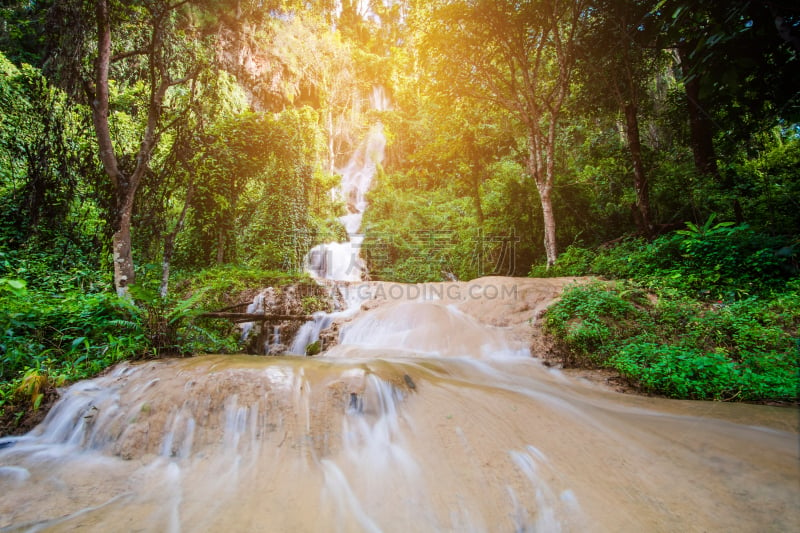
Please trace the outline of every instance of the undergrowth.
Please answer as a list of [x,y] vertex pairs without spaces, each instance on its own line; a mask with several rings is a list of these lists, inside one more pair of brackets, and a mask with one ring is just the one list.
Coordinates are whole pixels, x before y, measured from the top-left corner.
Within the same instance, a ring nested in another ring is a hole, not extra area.
[[563,349],[565,366],[611,367],[645,391],[676,398],[757,401],[797,401],[800,378],[798,371],[798,328],[800,324],[800,280],[789,284],[786,292],[771,298],[750,297],[730,303],[700,301],[673,291],[663,291],[657,296],[650,296],[631,281],[599,282],[572,286],[566,290],[561,300],[552,306],[545,315],[544,330],[555,337]]
[[705,300],[729,303],[752,296],[767,295],[781,291],[787,282],[796,278],[800,272],[800,242],[796,236],[771,236],[756,232],[745,224],[735,226],[729,222],[715,223],[713,215],[702,227],[688,223],[686,228],[660,237],[651,242],[641,238],[630,238],[611,246],[595,248],[569,247],[560,255],[556,264],[549,269],[544,266],[534,266],[530,273],[530,277],[548,277],[593,275],[616,279],[633,279],[641,286],[657,292],[673,290],[685,296]]
[[702,227],[689,223],[686,228],[660,237],[651,242],[638,238],[621,241],[614,246],[591,249],[570,246],[552,269],[533,268],[531,276],[595,275],[618,280],[576,285],[567,289],[561,300],[546,311],[544,329],[555,338],[566,366],[611,367],[642,390],[677,398],[758,401],[797,401],[798,395],[800,347],[798,337],[800,322],[800,279],[798,275],[799,241],[794,237],[775,237],[756,233],[747,226],[715,222],[713,215]]

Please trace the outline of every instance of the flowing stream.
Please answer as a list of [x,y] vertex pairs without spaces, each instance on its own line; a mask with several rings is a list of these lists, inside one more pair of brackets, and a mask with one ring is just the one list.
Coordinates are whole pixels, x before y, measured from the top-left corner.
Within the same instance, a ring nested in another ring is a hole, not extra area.
[[797,410],[777,407],[665,400],[621,394],[544,366],[528,354],[529,320],[571,280],[485,278],[469,283],[406,285],[373,283],[349,287],[361,292],[362,308],[342,326],[339,345],[319,357],[210,356],[119,365],[107,375],[71,386],[40,427],[24,437],[0,439],[0,531],[555,531],[800,531]]

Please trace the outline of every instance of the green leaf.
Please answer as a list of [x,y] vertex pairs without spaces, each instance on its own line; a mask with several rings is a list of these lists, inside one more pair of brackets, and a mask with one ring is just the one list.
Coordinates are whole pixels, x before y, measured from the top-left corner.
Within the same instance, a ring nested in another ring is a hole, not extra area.
[[7,280],[7,284],[12,288],[17,289],[24,289],[26,286],[26,282],[23,280],[15,279],[11,279],[13,280]]
[[0,293],[5,292],[9,292],[14,295],[18,297],[24,296],[27,292],[27,284],[25,280],[19,279],[0,278]]
[[74,350],[78,348],[78,346],[86,342],[86,340],[87,340],[85,336],[81,336],[74,339],[71,344],[71,349]]

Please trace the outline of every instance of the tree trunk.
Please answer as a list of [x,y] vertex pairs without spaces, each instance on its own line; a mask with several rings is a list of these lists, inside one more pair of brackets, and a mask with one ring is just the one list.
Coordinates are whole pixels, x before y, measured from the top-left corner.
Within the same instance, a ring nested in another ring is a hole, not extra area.
[[529,134],[529,147],[528,172],[534,179],[540,199],[542,210],[544,233],[544,245],[548,269],[555,264],[557,257],[556,226],[551,197],[554,172],[554,145],[546,145],[544,159],[543,163],[543,155],[540,148],[542,143],[547,141],[538,132],[534,131]]
[[484,213],[482,208],[482,204],[480,194],[480,179],[479,174],[474,174],[472,184],[472,191],[473,201],[476,213],[477,220],[479,228],[483,228],[485,218]]
[[118,203],[118,222],[112,238],[113,257],[114,269],[114,284],[118,295],[122,297],[127,295],[128,287],[135,282],[135,273],[131,247],[131,220],[133,204],[133,194],[129,194],[127,198],[121,199]]
[[695,166],[699,173],[717,178],[719,175],[713,141],[713,132],[711,120],[703,106],[700,97],[700,78],[697,72],[693,72],[687,51],[687,47],[679,47],[678,51],[682,70],[687,101],[690,129],[690,140]]
[[642,151],[641,147],[637,113],[637,107],[632,104],[626,104],[624,108],[626,120],[626,132],[627,142],[633,167],[634,181],[634,186],[636,194],[636,205],[638,209],[639,215],[637,219],[640,231],[646,236],[652,236],[653,228],[649,199],[649,186],[642,159]]
[[235,321],[256,321],[260,320],[281,321],[287,321],[291,320],[304,321],[313,320],[313,315],[270,314],[266,313],[259,314],[255,313],[220,312],[206,312],[197,316],[200,318],[212,318],[227,319]]
[[166,298],[168,291],[169,277],[170,273],[171,259],[174,253],[174,247],[175,241],[184,224],[185,218],[189,208],[194,190],[194,186],[190,185],[186,195],[184,205],[174,228],[165,238],[163,255],[162,260],[162,277],[159,291],[161,298]]
[[130,224],[135,190],[130,181],[119,169],[109,126],[109,88],[108,81],[111,58],[111,44],[110,8],[107,0],[98,0],[96,6],[98,55],[96,59],[91,101],[93,122],[98,141],[99,157],[115,191],[116,199],[116,211],[112,216],[112,228],[114,232],[112,239],[112,248],[114,268],[114,283],[119,296],[126,296],[129,286],[135,279],[131,248]]
[[158,128],[165,96],[171,83],[166,73],[166,65],[156,57],[163,45],[161,19],[154,20],[150,44],[150,98],[146,125],[135,161],[136,166],[129,176],[120,170],[109,126],[109,72],[112,59],[111,10],[109,0],[95,0],[98,54],[95,61],[93,82],[88,89],[91,104],[93,123],[98,142],[99,156],[112,185],[116,199],[116,212],[112,214],[111,226],[114,232],[112,239],[115,287],[120,296],[127,295],[129,287],[135,280],[131,241],[131,218],[136,191],[149,165],[150,157],[159,137]]
[[539,194],[541,203],[544,228],[544,244],[547,260],[547,265],[548,269],[555,264],[557,257],[556,224],[552,206],[551,194],[552,186],[545,186],[543,187],[537,187]]
[[216,261],[218,265],[222,265],[224,262],[225,236],[225,231],[221,225],[218,230],[217,243],[217,254]]

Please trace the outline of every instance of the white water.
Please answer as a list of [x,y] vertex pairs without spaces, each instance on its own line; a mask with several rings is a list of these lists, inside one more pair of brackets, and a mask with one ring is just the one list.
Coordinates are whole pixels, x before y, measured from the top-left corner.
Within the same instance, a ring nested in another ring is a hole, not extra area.
[[[366,195],[377,172],[377,167],[383,160],[386,142],[382,124],[378,123],[369,132],[367,136],[344,168],[340,169],[341,181],[340,187],[333,191],[334,196],[345,202],[347,213],[339,219],[347,232],[348,242],[334,242],[317,245],[309,253],[306,259],[306,270],[317,279],[338,282],[360,282],[365,274],[365,265],[360,256],[360,251],[363,241],[363,234],[359,233],[364,212],[368,205]],[[332,313],[316,313],[313,320],[301,326],[292,343],[289,354],[304,355],[308,346],[319,340],[321,331],[329,327],[334,320],[343,320],[355,314],[361,301],[358,297],[354,298],[343,293],[347,307],[342,310]],[[369,101],[375,110],[388,110],[388,100],[382,88],[375,88]],[[333,286],[333,290],[342,290],[342,286]]]
[[[530,356],[529,351],[524,347],[511,345],[498,330],[485,326],[452,305],[426,301],[409,301],[379,308],[344,326],[339,337],[339,343],[328,356],[352,355],[354,346],[359,352],[365,349],[383,351],[404,351],[408,356],[467,357],[497,357]],[[441,335],[442,329],[459,333],[455,335]]]
[[[438,301],[402,300],[396,290],[382,302],[368,297],[334,352],[316,358],[213,356],[119,365],[111,374],[72,386],[38,429],[23,438],[0,439],[0,530],[7,531],[435,531],[800,531],[797,413],[794,409],[706,402],[680,402],[616,394],[544,367],[518,349],[528,319],[568,281],[488,278],[469,284],[449,284]],[[511,297],[491,299],[474,287],[504,283],[518,287]]]
[[289,353],[295,355],[305,355],[307,347],[319,339],[321,331],[329,327],[333,321],[334,317],[332,313],[318,312],[313,315],[314,319],[303,324],[297,332],[290,348]]
[[377,167],[383,160],[386,141],[383,131],[383,126],[379,123],[372,128],[363,142],[352,156],[345,167],[339,170],[341,177],[341,185],[333,194],[345,203],[348,213],[339,218],[348,235],[348,241],[341,243],[327,243],[316,246],[309,253],[306,266],[308,271],[317,278],[340,281],[361,281],[365,269],[359,253],[364,236],[359,233],[363,214],[367,206],[366,195],[377,172]]
[[307,347],[320,339],[321,332],[330,327],[335,320],[341,321],[349,319],[358,313],[361,303],[371,294],[367,285],[357,285],[356,288],[363,287],[364,290],[351,290],[351,286],[335,283],[328,285],[331,290],[338,292],[344,304],[344,308],[331,313],[317,312],[313,314],[313,320],[304,323],[297,332],[288,353],[294,355],[305,355]]
[[[339,284],[346,308],[332,314],[319,313],[297,333],[291,351],[300,355],[335,320],[344,321],[337,347],[316,358],[215,356],[120,365],[107,375],[71,386],[38,429],[23,437],[0,439],[0,531],[343,531],[475,531],[800,531],[800,475],[796,410],[762,406],[670,401],[617,394],[544,367],[529,356],[530,323],[569,281],[487,278],[475,282],[421,285]],[[353,282],[362,278],[359,231],[367,191],[385,142],[377,129],[343,171],[342,191],[351,213],[342,218],[351,240],[317,247],[309,259],[309,269],[321,278]],[[265,294],[261,292],[248,312],[263,311]]]

